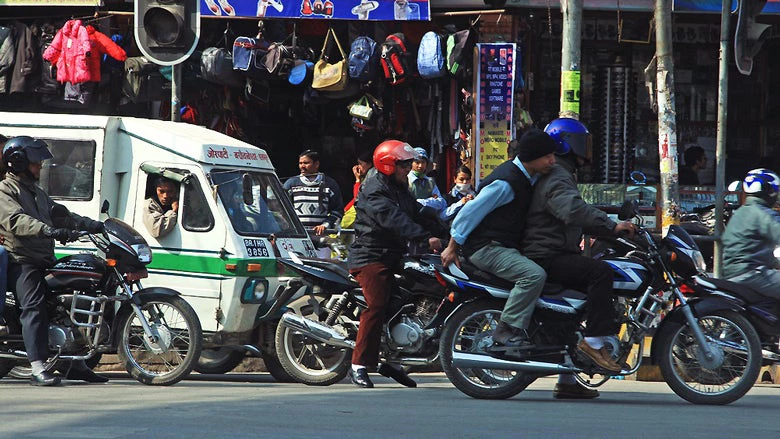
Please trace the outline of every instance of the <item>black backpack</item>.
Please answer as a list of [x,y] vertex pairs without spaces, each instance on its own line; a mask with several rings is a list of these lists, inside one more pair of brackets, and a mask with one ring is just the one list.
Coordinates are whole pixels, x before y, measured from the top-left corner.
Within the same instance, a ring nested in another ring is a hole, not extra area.
[[384,74],[385,79],[392,85],[398,85],[404,83],[411,74],[410,68],[409,55],[406,40],[403,33],[395,33],[387,36],[381,47],[381,64]]

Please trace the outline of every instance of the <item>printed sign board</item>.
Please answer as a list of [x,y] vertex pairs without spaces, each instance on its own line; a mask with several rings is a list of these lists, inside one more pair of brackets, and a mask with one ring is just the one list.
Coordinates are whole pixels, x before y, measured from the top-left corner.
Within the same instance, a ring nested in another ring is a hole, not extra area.
[[397,20],[430,21],[430,5],[428,0],[275,0],[201,0],[201,16],[292,18],[325,19],[360,20]]
[[507,147],[513,133],[513,103],[515,72],[516,45],[512,43],[490,43],[477,45],[479,60],[479,73],[476,93],[478,97],[476,101],[477,129],[475,143],[479,149],[476,155],[476,167],[478,171],[475,177],[476,182],[490,174],[498,165],[507,160]]

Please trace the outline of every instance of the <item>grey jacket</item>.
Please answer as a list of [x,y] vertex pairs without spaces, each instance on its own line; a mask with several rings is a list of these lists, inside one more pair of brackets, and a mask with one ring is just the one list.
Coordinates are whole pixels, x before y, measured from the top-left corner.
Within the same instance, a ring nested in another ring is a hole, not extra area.
[[177,211],[171,209],[165,210],[154,196],[145,200],[143,215],[143,221],[147,229],[152,236],[156,238],[162,237],[168,234],[175,228],[177,221]]
[[16,53],[13,35],[14,33],[12,28],[0,26],[0,94],[8,93],[8,87],[10,83],[12,70],[14,65]]
[[780,245],[780,214],[770,208],[767,202],[757,197],[747,197],[744,205],[735,211],[728,224],[722,238],[724,259],[723,268],[723,277],[728,278],[737,276],[760,267],[777,268],[777,260],[773,254],[775,247]]
[[535,185],[521,249],[522,254],[537,261],[547,259],[564,254],[581,254],[580,245],[583,229],[596,233],[610,233],[616,225],[603,211],[586,203],[581,197],[574,176],[574,167],[565,160],[559,160],[549,174],[542,176]]
[[46,230],[62,227],[74,230],[85,230],[93,220],[72,213],[65,219],[63,224],[54,224],[50,214],[51,207],[56,203],[29,177],[8,173],[5,179],[0,182],[0,233],[4,238],[4,247],[8,250],[11,261],[18,263],[32,264],[41,267],[49,266],[55,261],[54,252],[54,240],[43,235]]

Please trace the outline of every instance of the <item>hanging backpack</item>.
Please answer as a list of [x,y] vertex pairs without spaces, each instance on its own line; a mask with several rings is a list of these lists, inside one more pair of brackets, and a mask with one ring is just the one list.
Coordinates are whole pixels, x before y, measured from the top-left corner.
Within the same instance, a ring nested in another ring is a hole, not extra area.
[[405,37],[403,33],[395,33],[388,36],[381,46],[381,64],[384,74],[385,79],[392,85],[398,85],[404,83],[410,74],[406,41]]
[[349,77],[358,81],[364,82],[368,82],[376,78],[378,72],[379,56],[376,42],[367,36],[359,36],[352,42],[348,58]]
[[446,48],[446,53],[447,69],[452,75],[456,75],[469,66],[465,65],[472,57],[472,51],[475,44],[473,32],[469,29],[465,29],[451,34],[447,37]]
[[442,38],[437,32],[429,31],[423,35],[417,55],[417,65],[420,76],[427,79],[443,77],[446,72],[444,54],[442,48]]

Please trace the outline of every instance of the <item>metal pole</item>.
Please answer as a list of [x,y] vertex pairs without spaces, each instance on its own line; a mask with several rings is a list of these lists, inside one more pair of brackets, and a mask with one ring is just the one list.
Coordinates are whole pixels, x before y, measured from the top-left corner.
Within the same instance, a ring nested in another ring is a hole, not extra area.
[[171,121],[177,122],[181,120],[180,114],[181,98],[181,63],[172,66],[171,96]]
[[674,65],[672,53],[672,31],[671,22],[672,0],[655,0],[656,42],[658,120],[661,187],[661,213],[663,233],[665,235],[670,225],[679,223],[680,214],[679,199],[676,118],[674,86]]
[[578,119],[580,111],[580,88],[581,74],[580,70],[581,54],[581,27],[583,11],[583,0],[560,0],[563,17],[562,42],[560,106],[559,116]]
[[725,184],[726,138],[727,134],[728,76],[729,43],[730,39],[730,14],[731,0],[722,0],[720,45],[719,52],[719,75],[718,98],[718,107],[716,159],[716,191],[715,210],[714,273],[715,277],[720,277],[722,266],[722,244],[720,240],[723,232],[724,202]]

